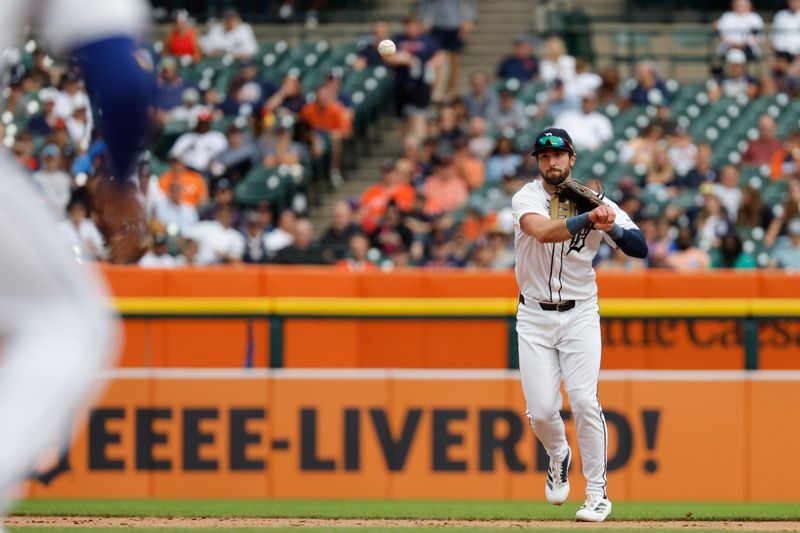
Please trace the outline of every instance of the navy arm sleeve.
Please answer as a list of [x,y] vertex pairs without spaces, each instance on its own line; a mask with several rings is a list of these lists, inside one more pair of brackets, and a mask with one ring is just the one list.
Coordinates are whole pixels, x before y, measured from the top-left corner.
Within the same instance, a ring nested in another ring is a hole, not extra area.
[[637,258],[646,258],[648,254],[648,245],[642,233],[639,229],[622,229],[622,235],[619,237],[613,240],[626,255]]
[[155,86],[150,74],[141,68],[135,57],[135,44],[131,36],[118,36],[82,45],[74,51],[84,76],[89,97],[97,112],[96,123],[108,147],[113,175],[121,182],[127,180],[133,173],[136,159],[142,148],[149,121],[149,108],[153,99]]

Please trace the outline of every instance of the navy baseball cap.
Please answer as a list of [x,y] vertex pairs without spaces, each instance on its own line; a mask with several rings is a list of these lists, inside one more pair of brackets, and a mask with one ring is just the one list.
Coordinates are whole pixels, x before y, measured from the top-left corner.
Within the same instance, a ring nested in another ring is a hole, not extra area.
[[536,137],[531,155],[535,157],[540,152],[546,149],[553,149],[562,150],[574,154],[573,143],[571,137],[565,130],[558,128],[548,128],[538,133]]

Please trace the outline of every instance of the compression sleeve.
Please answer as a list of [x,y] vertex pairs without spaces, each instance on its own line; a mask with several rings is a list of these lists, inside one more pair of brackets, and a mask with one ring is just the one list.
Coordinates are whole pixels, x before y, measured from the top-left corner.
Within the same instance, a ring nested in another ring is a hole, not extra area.
[[616,224],[607,233],[625,254],[632,257],[641,258],[646,258],[648,253],[648,245],[641,231],[637,229],[626,229]]
[[148,109],[153,99],[155,87],[151,75],[141,68],[134,55],[136,47],[131,36],[117,36],[82,45],[74,51],[85,78],[87,91],[93,106],[98,111],[96,119],[97,126],[108,147],[113,175],[120,181],[124,181],[133,174],[136,159],[143,146],[144,137],[148,126]]

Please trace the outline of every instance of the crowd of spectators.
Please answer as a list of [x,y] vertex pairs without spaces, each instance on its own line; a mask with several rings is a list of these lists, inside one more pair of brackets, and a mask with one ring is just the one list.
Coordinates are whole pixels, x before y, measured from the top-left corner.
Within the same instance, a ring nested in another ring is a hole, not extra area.
[[[355,271],[415,267],[513,268],[512,196],[539,173],[525,140],[535,126],[549,123],[571,132],[580,160],[615,142],[619,160],[631,169],[606,192],[639,223],[651,246],[647,260],[630,259],[608,248],[602,249],[596,267],[604,269],[670,268],[678,270],[712,268],[800,267],[800,130],[779,138],[773,114],[759,116],[756,135],[740,148],[741,161],[718,165],[708,140],[694,137],[670,112],[674,92],[652,60],[638,62],[633,79],[625,80],[613,64],[595,70],[585,59],[569,56],[560,37],[520,34],[513,38],[509,55],[499,59],[496,70],[472,73],[466,92],[456,93],[457,60],[475,21],[475,1],[422,1],[419,12],[404,18],[401,32],[392,35],[389,22],[375,22],[352,67],[357,70],[381,64],[393,71],[395,112],[403,119],[403,143],[395,157],[384,162],[374,184],[357,196],[336,204],[331,224],[317,241],[302,198],[280,210],[264,202],[244,210],[235,200],[236,185],[254,168],[302,167],[307,170],[324,157],[329,162],[331,184],[342,183],[344,142],[353,134],[353,102],[341,89],[340,76],[331,72],[308,99],[299,77],[290,72],[277,85],[262,75],[253,60],[259,48],[252,28],[230,9],[201,32],[185,12],[178,11],[161,50],[141,50],[141,63],[154,69],[158,84],[156,127],[164,132],[178,124],[191,126],[172,142],[162,167],[152,156],[141,159],[135,176],[149,217],[149,250],[140,263],[145,267],[234,263],[331,264]],[[60,220],[64,239],[82,260],[104,260],[106,243],[94,223],[84,185],[103,170],[103,140],[95,134],[91,110],[79,70],[71,64],[58,68],[41,48],[28,64],[13,67],[4,111],[16,116],[25,108],[31,116],[25,125],[6,125],[4,138],[18,162],[30,171],[32,183],[42,191],[43,207]],[[764,37],[763,22],[746,0],[733,0],[731,10],[719,19],[721,69],[703,89],[710,103],[726,97],[748,100],[779,93],[795,99],[800,87],[800,0],[792,0],[774,18],[769,41]],[[180,68],[210,57],[224,57],[238,67],[225,92],[180,77]],[[613,115],[638,106],[651,108],[650,119],[630,138],[615,138]],[[775,205],[765,205],[760,188],[740,177],[747,166],[765,168],[764,182],[786,184],[786,195]],[[392,58],[380,58],[375,44],[391,36],[399,47]],[[751,75],[752,61],[766,61],[770,71],[764,79]],[[533,106],[519,96],[533,83],[541,87]],[[609,180],[588,171],[574,177],[595,186]],[[291,1],[283,3],[281,13],[293,16]],[[37,94],[40,107],[31,113],[31,94]]]

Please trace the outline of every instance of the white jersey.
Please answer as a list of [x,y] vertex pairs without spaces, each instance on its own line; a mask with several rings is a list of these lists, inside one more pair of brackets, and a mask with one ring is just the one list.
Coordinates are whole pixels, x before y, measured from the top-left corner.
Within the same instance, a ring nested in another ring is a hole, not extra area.
[[[512,206],[514,221],[516,259],[515,274],[520,291],[526,299],[544,302],[557,302],[569,300],[585,300],[596,296],[597,292],[595,272],[591,264],[599,249],[602,239],[606,240],[611,246],[616,247],[612,239],[603,232],[591,230],[584,238],[577,238],[558,243],[541,243],[534,237],[522,231],[520,221],[525,214],[534,213],[550,219],[550,207],[551,195],[545,190],[541,178],[525,185],[512,197]],[[604,198],[604,203],[611,206],[616,214],[615,222],[624,229],[638,229],[629,216],[608,198]]]

